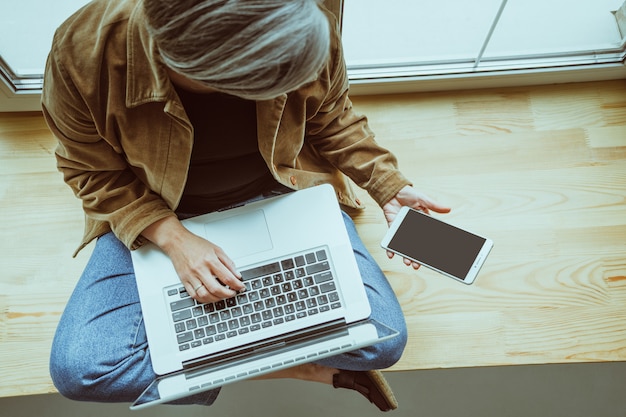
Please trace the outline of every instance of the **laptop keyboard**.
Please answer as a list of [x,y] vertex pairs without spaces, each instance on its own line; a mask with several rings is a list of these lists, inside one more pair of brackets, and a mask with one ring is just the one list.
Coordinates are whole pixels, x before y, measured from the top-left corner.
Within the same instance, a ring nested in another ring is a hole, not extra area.
[[202,304],[193,299],[182,286],[166,290],[179,348],[182,351],[251,333],[265,328],[284,325],[290,322],[342,307],[336,288],[335,280],[331,270],[326,249],[322,248],[283,258],[264,265],[240,271],[247,290],[231,298],[213,303]]

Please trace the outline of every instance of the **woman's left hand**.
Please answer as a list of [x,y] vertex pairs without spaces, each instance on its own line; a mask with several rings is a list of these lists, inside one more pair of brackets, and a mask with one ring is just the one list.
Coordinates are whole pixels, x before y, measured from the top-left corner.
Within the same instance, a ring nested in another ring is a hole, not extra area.
[[[429,198],[429,197],[410,186],[405,186],[388,202],[382,206],[386,220],[390,226],[402,206],[407,206],[423,212],[429,214],[431,211],[442,214],[450,212],[451,208],[442,205]],[[404,262],[407,266],[411,266],[415,269],[419,268],[420,264],[409,259],[405,258]],[[387,251],[387,254],[390,259],[394,256],[393,252]]]

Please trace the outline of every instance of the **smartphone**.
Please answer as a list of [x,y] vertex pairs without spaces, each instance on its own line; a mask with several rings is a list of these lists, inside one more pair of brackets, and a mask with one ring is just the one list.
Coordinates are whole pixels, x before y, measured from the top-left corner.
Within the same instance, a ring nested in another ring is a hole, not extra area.
[[473,284],[493,245],[493,241],[489,239],[434,218],[417,210],[404,206],[400,210],[381,243],[382,247],[405,258],[410,259],[451,278],[466,284]]

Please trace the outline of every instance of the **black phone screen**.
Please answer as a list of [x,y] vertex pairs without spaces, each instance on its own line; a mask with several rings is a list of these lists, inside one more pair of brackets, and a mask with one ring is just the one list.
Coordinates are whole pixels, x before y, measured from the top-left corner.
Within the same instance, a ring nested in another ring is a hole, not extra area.
[[441,271],[462,279],[466,276],[485,242],[484,238],[435,219],[427,215],[410,210],[409,211],[389,243],[388,248],[426,265],[430,266]]

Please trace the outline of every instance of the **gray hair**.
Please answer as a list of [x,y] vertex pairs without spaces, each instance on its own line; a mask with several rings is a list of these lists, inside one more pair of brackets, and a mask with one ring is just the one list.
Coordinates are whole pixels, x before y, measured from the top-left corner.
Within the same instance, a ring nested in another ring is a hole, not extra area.
[[144,0],[144,7],[150,32],[157,44],[164,63],[175,72],[219,91],[252,100],[270,99],[298,88],[314,79],[328,58],[330,46],[330,23],[319,6],[320,0]]

